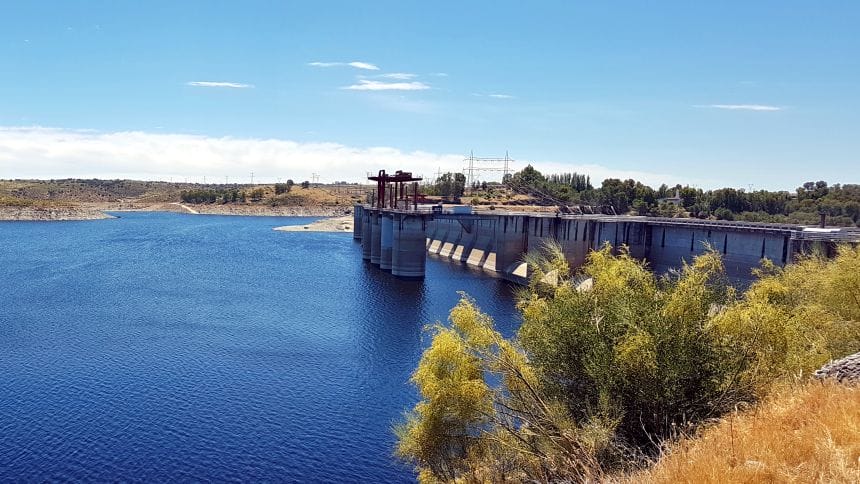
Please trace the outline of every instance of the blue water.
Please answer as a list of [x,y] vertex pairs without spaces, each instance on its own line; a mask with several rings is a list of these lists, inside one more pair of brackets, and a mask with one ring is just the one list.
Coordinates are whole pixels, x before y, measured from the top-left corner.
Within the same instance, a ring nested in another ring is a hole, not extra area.
[[403,282],[364,263],[350,234],[274,232],[272,227],[310,220],[291,218],[202,216],[160,213],[123,213],[119,219],[81,222],[0,222],[0,481],[86,480],[91,481],[282,481],[393,482],[414,480],[413,470],[392,458],[394,438],[390,428],[418,397],[407,380],[428,340],[421,326],[446,317],[462,289],[470,293],[508,335],[517,324],[509,285],[456,265],[429,259],[425,282]]

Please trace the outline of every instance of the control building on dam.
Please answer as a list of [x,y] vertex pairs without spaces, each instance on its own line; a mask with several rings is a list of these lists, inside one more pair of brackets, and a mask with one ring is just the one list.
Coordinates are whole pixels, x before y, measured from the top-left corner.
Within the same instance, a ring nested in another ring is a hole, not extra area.
[[[664,273],[703,253],[710,247],[721,253],[728,276],[735,282],[747,283],[753,279],[752,271],[765,257],[780,267],[790,263],[799,255],[816,249],[831,255],[839,242],[860,243],[860,231],[853,229],[825,229],[786,224],[749,223],[650,217],[511,212],[500,210],[473,211],[469,206],[442,211],[440,206],[420,206],[417,202],[417,185],[409,173],[400,175],[404,181],[394,181],[395,190],[379,189],[375,203],[354,206],[354,239],[361,239],[363,259],[398,277],[423,279],[427,254],[481,268],[516,282],[525,282],[529,273],[522,256],[550,241],[558,242],[572,268],[576,269],[584,263],[589,252],[607,243],[616,248],[626,245],[632,256],[647,261],[655,273]],[[394,176],[380,172],[380,178],[370,177],[381,184],[390,181]],[[413,181],[411,195],[405,184],[409,181]]]

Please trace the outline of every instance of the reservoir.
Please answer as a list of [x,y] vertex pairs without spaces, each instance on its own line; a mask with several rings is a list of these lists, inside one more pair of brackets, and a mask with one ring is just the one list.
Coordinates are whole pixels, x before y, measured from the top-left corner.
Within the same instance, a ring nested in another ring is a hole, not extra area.
[[462,289],[474,297],[507,336],[518,326],[511,285],[462,266],[428,258],[425,281],[401,281],[380,270],[367,270],[351,233],[274,232],[272,227],[310,222],[300,218],[206,216],[165,213],[119,213],[120,219],[81,222],[0,222],[0,481],[92,480],[103,481],[277,481],[398,482],[415,480],[411,468],[396,461],[392,454],[395,441],[391,428],[418,398],[408,379],[429,339],[421,327],[446,317]]

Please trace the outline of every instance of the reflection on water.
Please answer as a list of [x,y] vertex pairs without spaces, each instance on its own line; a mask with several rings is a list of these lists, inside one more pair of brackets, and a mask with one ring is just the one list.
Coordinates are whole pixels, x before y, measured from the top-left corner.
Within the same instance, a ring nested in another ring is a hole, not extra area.
[[361,260],[359,245],[347,234],[273,232],[270,228],[288,223],[307,223],[308,219],[202,216],[156,213],[129,213],[116,220],[52,223],[0,222],[0,435],[0,480],[263,480],[412,481],[412,471],[393,460],[391,426],[417,398],[407,381],[426,343],[421,326],[446,318],[461,289],[471,294],[507,335],[517,328],[511,288],[506,282],[430,257],[425,281],[400,281]]

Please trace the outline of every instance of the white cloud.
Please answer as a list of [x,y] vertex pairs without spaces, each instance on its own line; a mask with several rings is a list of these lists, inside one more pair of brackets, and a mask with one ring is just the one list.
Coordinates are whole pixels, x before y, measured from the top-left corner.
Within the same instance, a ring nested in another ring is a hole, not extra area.
[[391,147],[355,147],[326,142],[305,143],[282,139],[215,137],[184,134],[168,134],[136,131],[106,132],[37,127],[0,127],[0,178],[126,178],[150,180],[183,179],[198,181],[205,175],[214,180],[228,176],[231,181],[247,180],[250,172],[254,171],[256,181],[273,182],[279,177],[297,180],[310,179],[312,171],[322,174],[322,181],[346,180],[353,181],[365,180],[367,172],[402,169],[429,176],[437,169],[461,171],[462,155],[438,154],[420,151],[407,152]]
[[416,74],[408,73],[391,73],[387,74],[383,74],[378,77],[391,79],[402,80],[410,80],[416,78],[417,76]]
[[190,86],[201,87],[228,87],[234,89],[246,89],[254,86],[251,84],[244,84],[237,82],[227,82],[205,81],[193,81],[185,83]]
[[234,88],[238,89],[245,88],[253,88],[253,85],[249,84],[230,82],[203,81],[202,81],[191,81],[186,84],[190,86],[201,87]]
[[356,61],[350,62],[312,62],[308,63],[309,66],[316,67],[321,67],[325,68],[330,67],[338,67],[347,66],[359,69],[368,70],[379,70],[379,67],[373,64],[364,62]]
[[373,64],[362,62],[352,61],[354,62],[349,62],[348,65],[355,68],[369,70],[380,70],[378,69],[380,68]]
[[730,110],[764,111],[782,111],[781,107],[769,105],[751,104],[712,104],[708,105],[693,105],[697,108],[708,108]]
[[414,81],[412,82],[385,82],[372,80],[360,79],[357,84],[343,87],[340,89],[350,90],[373,91],[413,91],[430,89],[430,86],[421,82]]
[[[328,142],[299,142],[282,139],[215,137],[197,135],[155,133],[138,131],[112,132],[36,127],[0,127],[0,178],[126,178],[148,180],[185,179],[200,181],[204,175],[216,180],[226,176],[233,182],[246,181],[251,171],[255,172],[255,179],[264,182],[274,182],[277,178],[310,179],[312,171],[322,174],[322,181],[346,180],[353,181],[365,180],[367,172],[403,170],[432,177],[436,170],[461,172],[465,164],[462,154],[445,154],[416,151],[407,152],[391,147],[356,147]],[[534,161],[532,165],[544,173],[578,172],[590,175],[595,186],[605,178],[632,178],[656,187],[661,183],[700,183],[691,179],[639,171],[611,169],[601,165]],[[527,163],[519,160],[511,168],[520,171]]]

